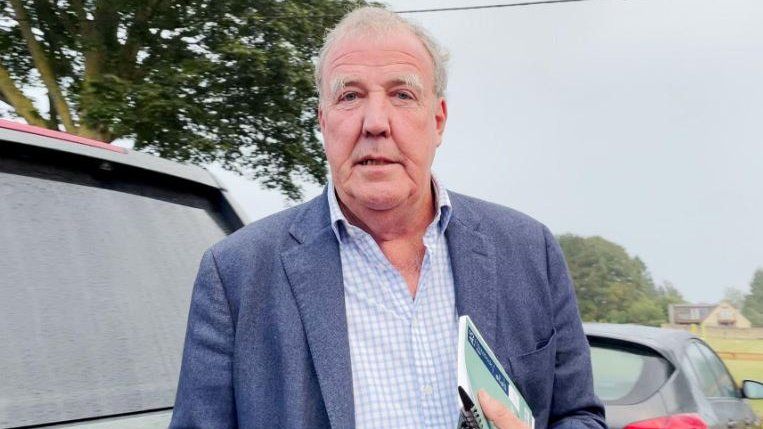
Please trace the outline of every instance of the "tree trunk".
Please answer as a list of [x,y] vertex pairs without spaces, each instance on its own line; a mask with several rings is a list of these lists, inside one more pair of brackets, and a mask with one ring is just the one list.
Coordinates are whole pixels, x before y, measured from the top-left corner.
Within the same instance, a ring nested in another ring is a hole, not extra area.
[[141,42],[148,32],[149,21],[159,5],[159,0],[150,0],[141,8],[135,12],[135,17],[128,31],[126,42],[121,50],[119,57],[117,74],[124,79],[134,80],[139,70],[137,62],[137,55],[141,47]]
[[37,41],[32,31],[31,23],[28,15],[25,10],[21,0],[9,0],[15,12],[15,18],[18,23],[21,32],[27,44],[31,56],[35,65],[41,76],[42,80],[46,87],[54,102],[55,107],[67,132],[77,134],[77,128],[73,121],[69,107],[57,82],[56,77],[51,64],[43,48]]
[[20,89],[16,86],[7,70],[0,65],[0,91],[3,97],[2,101],[13,107],[16,113],[26,120],[28,124],[44,127],[47,127],[46,121],[42,118],[30,99],[24,95]]
[[119,14],[113,2],[105,1],[96,1],[92,19],[88,19],[84,3],[80,0],[73,0],[72,3],[80,23],[84,57],[84,70],[78,108],[77,112],[80,118],[79,135],[107,142],[114,138],[108,127],[104,125],[92,128],[87,125],[87,118],[88,112],[98,101],[97,96],[92,89],[92,85],[102,79],[103,73],[109,73],[109,46],[116,44],[116,36],[119,20]]
[[53,129],[57,129],[59,119],[53,98],[51,96],[48,92],[49,106],[50,106],[49,111],[48,128]]

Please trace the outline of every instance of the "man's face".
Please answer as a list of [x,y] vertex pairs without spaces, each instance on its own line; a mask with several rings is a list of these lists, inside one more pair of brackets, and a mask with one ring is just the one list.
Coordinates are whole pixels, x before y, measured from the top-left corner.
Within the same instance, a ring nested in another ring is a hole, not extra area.
[[412,34],[406,30],[379,37],[347,37],[339,41],[328,54],[322,73],[322,102],[319,112],[319,120],[324,139],[325,149],[334,184],[341,200],[351,208],[360,207],[377,211],[389,210],[422,201],[429,195],[431,178],[430,171],[436,149],[440,144],[447,114],[445,100],[434,95],[434,72],[431,58],[422,43]]

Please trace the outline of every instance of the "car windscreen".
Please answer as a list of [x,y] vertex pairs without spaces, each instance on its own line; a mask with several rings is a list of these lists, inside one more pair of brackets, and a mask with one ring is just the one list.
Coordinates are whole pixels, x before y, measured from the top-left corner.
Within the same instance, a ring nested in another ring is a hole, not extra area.
[[234,229],[220,214],[218,190],[200,188],[144,171],[60,156],[50,160],[41,151],[30,157],[0,152],[0,327],[0,428],[89,418],[171,407],[174,399],[192,285],[202,252]]
[[591,355],[595,392],[599,398],[607,404],[616,405],[623,405],[639,403],[652,395],[663,386],[673,372],[674,368],[671,363],[658,353],[646,347],[618,341],[611,341],[589,338],[591,349]]

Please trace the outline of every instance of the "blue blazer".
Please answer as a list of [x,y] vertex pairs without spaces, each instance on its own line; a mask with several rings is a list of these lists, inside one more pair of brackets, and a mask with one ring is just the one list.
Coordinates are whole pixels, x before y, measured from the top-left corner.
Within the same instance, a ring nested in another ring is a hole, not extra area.
[[[248,225],[212,247],[204,254],[193,291],[181,370],[171,428],[350,428],[355,427],[352,380],[341,264],[338,244],[330,225],[329,211],[325,193],[316,199]],[[582,330],[573,289],[560,248],[546,227],[517,211],[450,192],[453,214],[446,233],[456,289],[457,312],[472,318],[535,413],[537,428],[605,428],[603,406],[593,393],[589,348]]]

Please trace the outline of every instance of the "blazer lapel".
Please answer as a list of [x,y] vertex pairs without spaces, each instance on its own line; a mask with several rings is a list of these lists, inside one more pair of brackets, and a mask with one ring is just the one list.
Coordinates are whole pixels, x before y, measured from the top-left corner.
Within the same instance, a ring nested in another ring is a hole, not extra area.
[[325,193],[308,206],[302,216],[298,216],[290,232],[300,244],[284,252],[281,256],[300,314],[326,409],[332,428],[354,427],[354,411],[351,369],[343,284],[342,270],[338,244],[329,223],[328,210]]
[[459,316],[469,315],[489,345],[495,344],[497,313],[497,281],[495,248],[492,241],[479,230],[479,215],[473,211],[466,200],[458,194],[449,193],[453,206],[453,216],[446,230],[446,234],[456,292],[456,305]]

